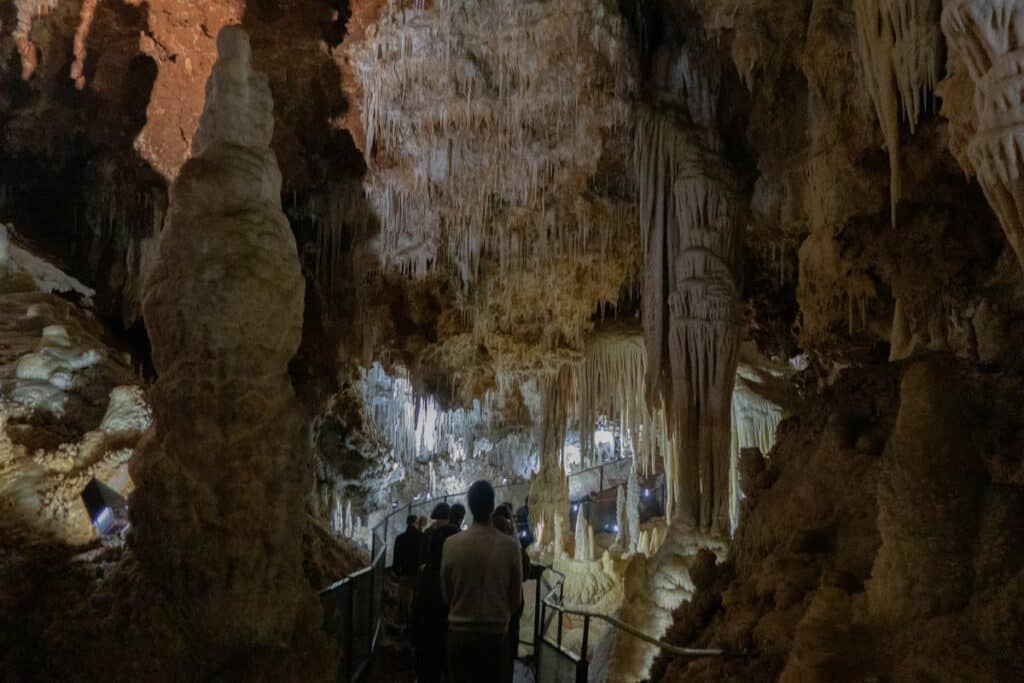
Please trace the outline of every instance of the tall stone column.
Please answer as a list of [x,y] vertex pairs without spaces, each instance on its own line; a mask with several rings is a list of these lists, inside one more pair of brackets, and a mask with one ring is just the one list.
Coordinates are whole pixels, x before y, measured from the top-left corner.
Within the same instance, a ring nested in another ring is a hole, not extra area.
[[249,36],[238,26],[223,28],[217,40],[219,56],[207,85],[207,100],[190,158],[171,187],[168,219],[159,243],[159,256],[144,286],[143,309],[158,377],[151,395],[156,424],[133,472],[138,486],[131,503],[135,553],[148,580],[176,607],[202,650],[203,666],[223,666],[225,661],[250,661],[245,652],[284,648],[317,632],[320,622],[319,607],[302,570],[301,534],[305,521],[304,498],[312,484],[312,457],[305,425],[286,369],[301,339],[304,287],[295,242],[280,203],[281,176],[270,143],[274,124],[272,99],[266,76],[251,70]]

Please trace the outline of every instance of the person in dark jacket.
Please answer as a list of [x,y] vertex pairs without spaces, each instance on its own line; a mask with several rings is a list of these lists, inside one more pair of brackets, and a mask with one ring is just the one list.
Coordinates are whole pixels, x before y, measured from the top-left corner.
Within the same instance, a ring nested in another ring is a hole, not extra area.
[[419,564],[419,554],[422,532],[417,528],[417,516],[411,515],[407,517],[407,525],[406,530],[395,538],[392,567],[395,574],[400,577],[416,577]]
[[448,525],[449,521],[450,509],[449,504],[442,502],[436,505],[431,513],[431,523],[422,533],[420,544],[419,559],[419,564],[426,564],[430,558],[430,540],[439,530]]
[[459,503],[455,503],[450,507],[449,516],[449,526],[455,529],[456,532],[461,531],[463,528],[466,512],[465,506]]
[[412,635],[417,683],[441,683],[446,665],[448,619],[448,607],[443,598],[441,586],[440,571],[443,547],[449,528],[445,527],[432,535],[428,542],[430,550],[427,562],[420,566],[413,603],[412,618]]
[[392,570],[397,580],[398,588],[398,607],[397,620],[403,626],[409,625],[410,609],[415,581],[419,565],[419,552],[422,533],[418,528],[416,516],[411,515],[407,517],[407,529],[395,538],[392,565]]
[[[518,656],[518,651],[521,619],[525,605],[521,602],[519,609],[512,614],[507,635],[509,651],[503,681],[510,683],[514,677],[514,664]],[[516,532],[512,516],[512,505],[505,503],[498,507],[493,514],[492,522],[496,529],[515,539]],[[521,545],[522,579],[525,582],[530,571],[530,561],[525,549]]]

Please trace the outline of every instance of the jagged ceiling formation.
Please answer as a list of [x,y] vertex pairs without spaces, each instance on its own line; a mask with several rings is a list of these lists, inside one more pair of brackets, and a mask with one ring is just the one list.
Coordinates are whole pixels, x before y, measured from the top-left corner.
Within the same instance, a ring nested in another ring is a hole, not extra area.
[[401,3],[384,1],[356,3],[356,17],[375,13],[375,21],[346,39],[344,71],[354,76],[345,86],[361,116],[349,126],[364,152],[369,169],[365,182],[367,195],[381,222],[380,257],[384,264],[417,279],[439,277],[452,290],[462,321],[435,341],[457,377],[482,355],[499,372],[557,370],[557,361],[578,357],[593,314],[603,305],[614,306],[637,274],[637,235],[627,168],[630,94],[634,84],[627,28],[611,3],[601,0],[574,0],[559,3],[495,0],[486,2]]

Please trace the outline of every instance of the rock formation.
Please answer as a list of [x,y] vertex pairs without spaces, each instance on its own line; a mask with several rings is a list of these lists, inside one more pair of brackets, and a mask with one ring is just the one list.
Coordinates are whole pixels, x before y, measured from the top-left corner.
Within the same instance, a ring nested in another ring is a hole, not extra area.
[[1024,47],[1019,36],[1020,8],[1014,0],[957,0],[946,2],[942,14],[942,27],[954,55],[974,83],[974,100],[973,135],[966,144],[971,169],[977,176],[1023,268],[1024,264],[1024,182],[1021,174],[1024,163],[1024,149],[1021,142],[1024,119],[1018,93],[1024,74]]
[[136,530],[133,546],[145,575],[181,610],[209,666],[220,667],[231,657],[284,647],[307,646],[319,623],[319,608],[302,574],[301,537],[305,522],[304,499],[311,486],[311,458],[305,426],[286,369],[302,338],[303,285],[294,241],[280,206],[280,174],[269,146],[273,129],[273,104],[266,77],[252,70],[249,38],[241,27],[227,27],[218,36],[218,58],[207,86],[207,101],[189,160],[173,184],[167,224],[160,238],[160,253],[144,289],[144,313],[159,377],[151,392],[156,428],[132,472],[139,485],[131,501],[131,518]]

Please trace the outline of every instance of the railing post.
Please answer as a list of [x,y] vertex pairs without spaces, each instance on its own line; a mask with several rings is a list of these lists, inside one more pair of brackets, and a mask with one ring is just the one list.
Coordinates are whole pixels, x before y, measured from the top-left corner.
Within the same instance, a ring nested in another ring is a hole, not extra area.
[[588,615],[584,617],[584,622],[582,639],[581,650],[581,660],[586,661],[587,659],[587,654],[589,634],[590,616]]
[[557,645],[559,650],[561,650],[563,630],[564,613],[561,608],[558,611]]
[[371,569],[369,576],[368,613],[368,652],[371,657],[374,649],[374,623],[375,604],[376,565],[376,557],[371,555]]
[[580,658],[576,671],[576,683],[588,683],[589,663],[587,651],[588,647],[590,616],[588,615],[584,617],[584,623],[582,640]]
[[600,465],[598,469],[599,469],[599,483],[598,492],[604,491],[604,465]]
[[349,581],[346,585],[348,589],[348,610],[346,640],[347,679],[348,683],[352,683],[354,679],[355,662],[354,641],[355,594],[354,587],[354,581]]
[[[546,607],[546,603],[540,599],[539,603],[540,614],[539,621],[535,628],[534,650],[535,664],[539,683],[541,667],[541,653],[543,642],[543,634],[540,630],[544,622],[543,618]],[[538,592],[541,588],[540,579],[538,579]]]
[[544,607],[543,602],[541,598],[541,594],[543,590],[543,569],[535,581],[536,588],[535,595],[534,626],[535,639],[534,640],[534,652],[535,658],[539,658],[539,639],[542,634],[540,632],[541,627]]

